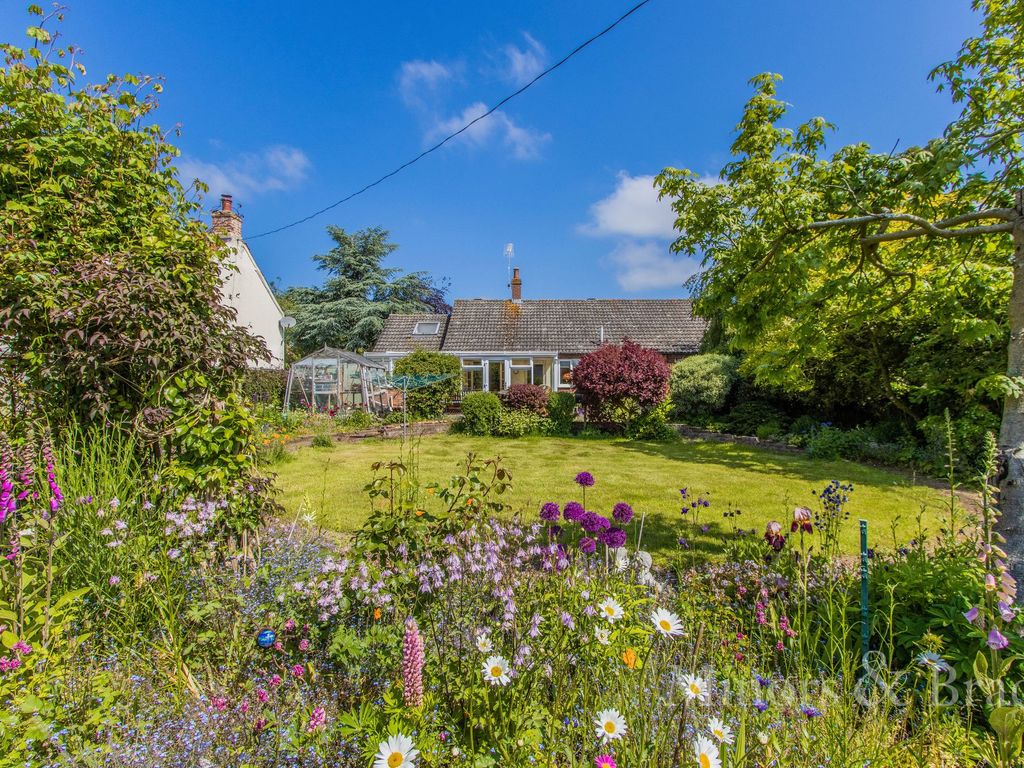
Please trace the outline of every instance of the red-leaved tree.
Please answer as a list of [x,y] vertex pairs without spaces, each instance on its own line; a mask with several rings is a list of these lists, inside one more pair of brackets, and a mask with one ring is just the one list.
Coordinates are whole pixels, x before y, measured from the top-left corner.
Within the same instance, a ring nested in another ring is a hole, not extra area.
[[638,417],[663,403],[667,395],[670,370],[665,360],[657,351],[637,345],[627,339],[620,345],[605,345],[581,358],[572,373],[572,379],[588,419],[616,423],[628,431],[630,423]]

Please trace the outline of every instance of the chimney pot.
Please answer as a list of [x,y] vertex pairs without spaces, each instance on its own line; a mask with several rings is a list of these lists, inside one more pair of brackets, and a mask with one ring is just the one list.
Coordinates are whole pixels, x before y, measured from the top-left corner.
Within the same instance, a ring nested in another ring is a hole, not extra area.
[[520,277],[520,271],[517,266],[513,271],[513,276],[511,282],[511,298],[513,302],[521,302],[522,298],[522,281]]
[[237,212],[233,211],[233,199],[231,194],[221,194],[220,209],[214,209],[211,213],[213,233],[224,239],[242,239],[242,218]]

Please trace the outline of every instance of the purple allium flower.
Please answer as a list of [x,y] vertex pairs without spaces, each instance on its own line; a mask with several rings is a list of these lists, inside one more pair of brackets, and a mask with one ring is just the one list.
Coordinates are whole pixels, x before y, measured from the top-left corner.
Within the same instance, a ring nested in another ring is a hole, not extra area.
[[549,501],[542,506],[540,512],[540,518],[546,521],[554,521],[559,519],[560,513],[559,506],[554,502]]
[[601,532],[598,536],[598,540],[610,548],[618,548],[624,546],[626,539],[626,534],[623,529],[616,527],[612,527],[607,530]]
[[1009,645],[1009,640],[996,629],[992,629],[988,635],[987,644],[992,650],[1001,650],[1005,648]]
[[561,534],[563,530],[561,526],[558,525],[554,525],[549,528],[549,533],[552,538],[558,538]]
[[592,487],[595,483],[593,475],[585,470],[576,475],[575,482],[582,487]]
[[581,527],[589,533],[597,533],[610,528],[611,524],[609,520],[598,514],[593,512],[587,512],[580,521]]
[[624,502],[618,502],[613,508],[612,516],[614,520],[621,524],[628,524],[634,516],[634,512],[631,506]]
[[596,551],[597,543],[594,538],[586,537],[582,537],[579,542],[579,546],[581,551],[587,554],[592,554]]
[[563,516],[566,521],[575,522],[580,521],[585,514],[585,509],[579,502],[571,501],[565,505],[563,512]]
[[410,617],[406,622],[403,640],[403,658],[402,662],[403,684],[403,694],[406,707],[418,707],[422,705],[424,696],[423,689],[424,646],[415,619]]

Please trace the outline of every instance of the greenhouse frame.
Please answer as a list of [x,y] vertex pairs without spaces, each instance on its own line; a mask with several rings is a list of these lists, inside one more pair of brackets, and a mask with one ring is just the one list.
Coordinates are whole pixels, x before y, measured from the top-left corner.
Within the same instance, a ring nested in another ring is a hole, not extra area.
[[389,412],[394,409],[393,391],[388,382],[386,368],[380,363],[353,352],[326,346],[295,362],[290,366],[284,401],[284,410],[297,409],[321,411],[363,410],[375,413]]

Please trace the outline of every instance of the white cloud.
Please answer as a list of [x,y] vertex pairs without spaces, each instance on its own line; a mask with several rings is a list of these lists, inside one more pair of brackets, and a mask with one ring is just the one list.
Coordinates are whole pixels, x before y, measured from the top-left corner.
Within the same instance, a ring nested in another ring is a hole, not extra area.
[[543,45],[528,33],[524,32],[525,46],[521,48],[513,44],[507,44],[502,50],[504,58],[503,67],[503,76],[515,85],[522,86],[534,79],[544,68],[546,62],[547,52]]
[[294,188],[306,180],[312,163],[302,150],[288,145],[273,145],[252,153],[247,153],[217,161],[205,161],[186,156],[182,157],[178,163],[179,179],[186,185],[197,178],[209,185],[211,196],[227,193],[243,200],[270,192],[285,191]]
[[648,241],[640,241],[629,240],[620,243],[610,255],[611,262],[618,268],[616,279],[622,289],[631,292],[680,289],[687,279],[697,272],[699,265],[695,260],[684,257],[675,257],[669,252],[667,244]]
[[580,228],[586,234],[602,236],[611,235],[638,237],[674,238],[676,234],[674,228],[675,215],[669,199],[658,200],[658,191],[653,187],[654,175],[632,176],[624,172],[619,172],[615,190],[611,194],[595,203],[590,207],[591,221]]
[[[494,141],[499,141],[505,146],[509,148],[517,159],[530,159],[538,156],[543,145],[552,138],[550,134],[523,127],[519,125],[506,114],[500,111],[492,114],[469,127],[456,139],[480,147],[484,146]],[[476,102],[466,107],[459,113],[449,118],[437,120],[427,134],[428,141],[436,141],[453,132],[484,114],[488,108],[483,102]]]
[[406,105],[415,108],[423,108],[425,104],[424,95],[435,93],[441,84],[453,80],[456,76],[455,70],[451,67],[434,60],[413,60],[402,63],[398,76],[399,90]]

